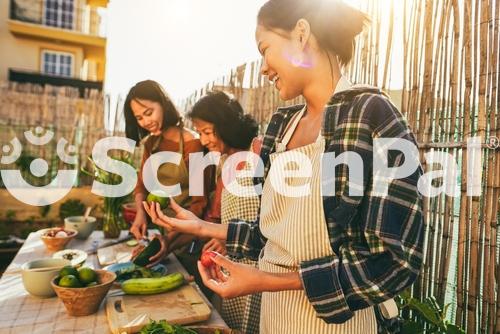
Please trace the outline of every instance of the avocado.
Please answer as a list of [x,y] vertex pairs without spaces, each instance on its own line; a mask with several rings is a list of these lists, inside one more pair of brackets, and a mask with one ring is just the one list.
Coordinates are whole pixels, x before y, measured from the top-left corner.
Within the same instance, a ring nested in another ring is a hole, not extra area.
[[133,261],[133,263],[139,266],[143,267],[151,263],[152,262],[148,259],[153,256],[159,252],[161,247],[160,240],[159,242],[158,238],[154,238],[149,244]]

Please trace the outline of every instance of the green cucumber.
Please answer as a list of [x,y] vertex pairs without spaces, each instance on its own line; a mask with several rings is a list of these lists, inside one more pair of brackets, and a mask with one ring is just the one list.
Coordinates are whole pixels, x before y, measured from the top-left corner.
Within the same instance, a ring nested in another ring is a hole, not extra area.
[[151,257],[155,255],[160,251],[161,247],[161,246],[160,242],[158,238],[154,238],[149,244],[133,261],[133,263],[139,266],[145,266],[151,263],[150,258]]
[[161,277],[157,278],[138,278],[130,279],[125,281],[121,284],[121,288],[126,294],[137,295],[144,295],[155,294],[173,290],[181,286],[184,282],[184,276],[180,273],[174,273],[166,276]]

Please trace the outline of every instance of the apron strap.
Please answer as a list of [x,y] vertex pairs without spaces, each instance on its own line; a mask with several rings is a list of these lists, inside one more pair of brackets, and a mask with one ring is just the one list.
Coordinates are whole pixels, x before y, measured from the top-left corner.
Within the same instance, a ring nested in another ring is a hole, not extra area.
[[289,123],[285,129],[283,139],[282,137],[281,141],[276,144],[276,151],[278,152],[282,152],[286,151],[286,146],[287,146],[301,119],[304,114],[306,108],[304,105],[304,108],[293,116],[294,117]]
[[179,127],[180,132],[179,147],[179,152],[183,157],[184,151],[184,142],[183,135],[184,129],[181,127]]

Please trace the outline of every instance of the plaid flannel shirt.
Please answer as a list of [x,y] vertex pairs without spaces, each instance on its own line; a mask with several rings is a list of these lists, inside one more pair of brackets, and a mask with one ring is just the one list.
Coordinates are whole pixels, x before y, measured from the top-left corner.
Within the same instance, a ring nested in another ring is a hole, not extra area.
[[[331,245],[334,255],[299,263],[299,273],[308,299],[319,317],[328,323],[342,323],[351,318],[356,310],[380,303],[395,296],[415,281],[421,269],[423,254],[424,227],[421,197],[417,189],[417,182],[422,173],[420,165],[412,175],[389,182],[388,195],[380,198],[373,193],[373,138],[402,138],[417,144],[401,113],[377,87],[356,86],[351,89],[334,94],[326,106],[321,132],[326,141],[325,153],[334,151],[336,156],[348,151],[356,152],[362,157],[364,166],[363,196],[349,196],[347,164],[337,165],[335,169],[335,196],[323,196],[324,211]],[[226,246],[229,254],[257,259],[266,242],[259,229],[259,221],[249,222],[232,220],[229,226]],[[261,154],[265,167],[265,176],[270,167],[269,155],[275,151],[275,143],[279,141],[289,121],[303,106],[279,108],[272,118],[265,135]],[[400,166],[405,158],[401,152],[390,150],[388,156],[389,167]],[[255,178],[256,184],[263,182],[264,178]]]

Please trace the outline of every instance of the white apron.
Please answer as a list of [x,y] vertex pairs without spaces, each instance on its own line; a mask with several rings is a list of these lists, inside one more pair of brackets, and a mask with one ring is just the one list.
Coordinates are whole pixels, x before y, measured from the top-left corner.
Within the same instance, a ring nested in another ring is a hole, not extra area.
[[[328,256],[333,254],[329,240],[327,226],[324,215],[320,181],[321,169],[321,155],[324,151],[325,145],[324,138],[320,135],[314,143],[288,151],[284,151],[304,112],[305,107],[294,119],[286,133],[282,142],[278,144],[276,153],[271,154],[271,169],[276,158],[281,155],[301,156],[302,154],[308,157],[312,165],[312,178],[290,178],[286,179],[288,186],[299,186],[310,182],[310,195],[299,197],[284,196],[275,190],[270,181],[271,170],[264,185],[261,203],[261,212],[260,229],[267,242],[259,257],[259,270],[276,273],[298,272],[300,262]],[[307,299],[304,289],[295,291],[267,292],[262,294],[260,334],[288,333],[312,334],[319,333],[352,334],[377,334],[376,318],[372,307],[356,311],[354,317],[342,324],[328,324],[317,316],[314,309]]]

